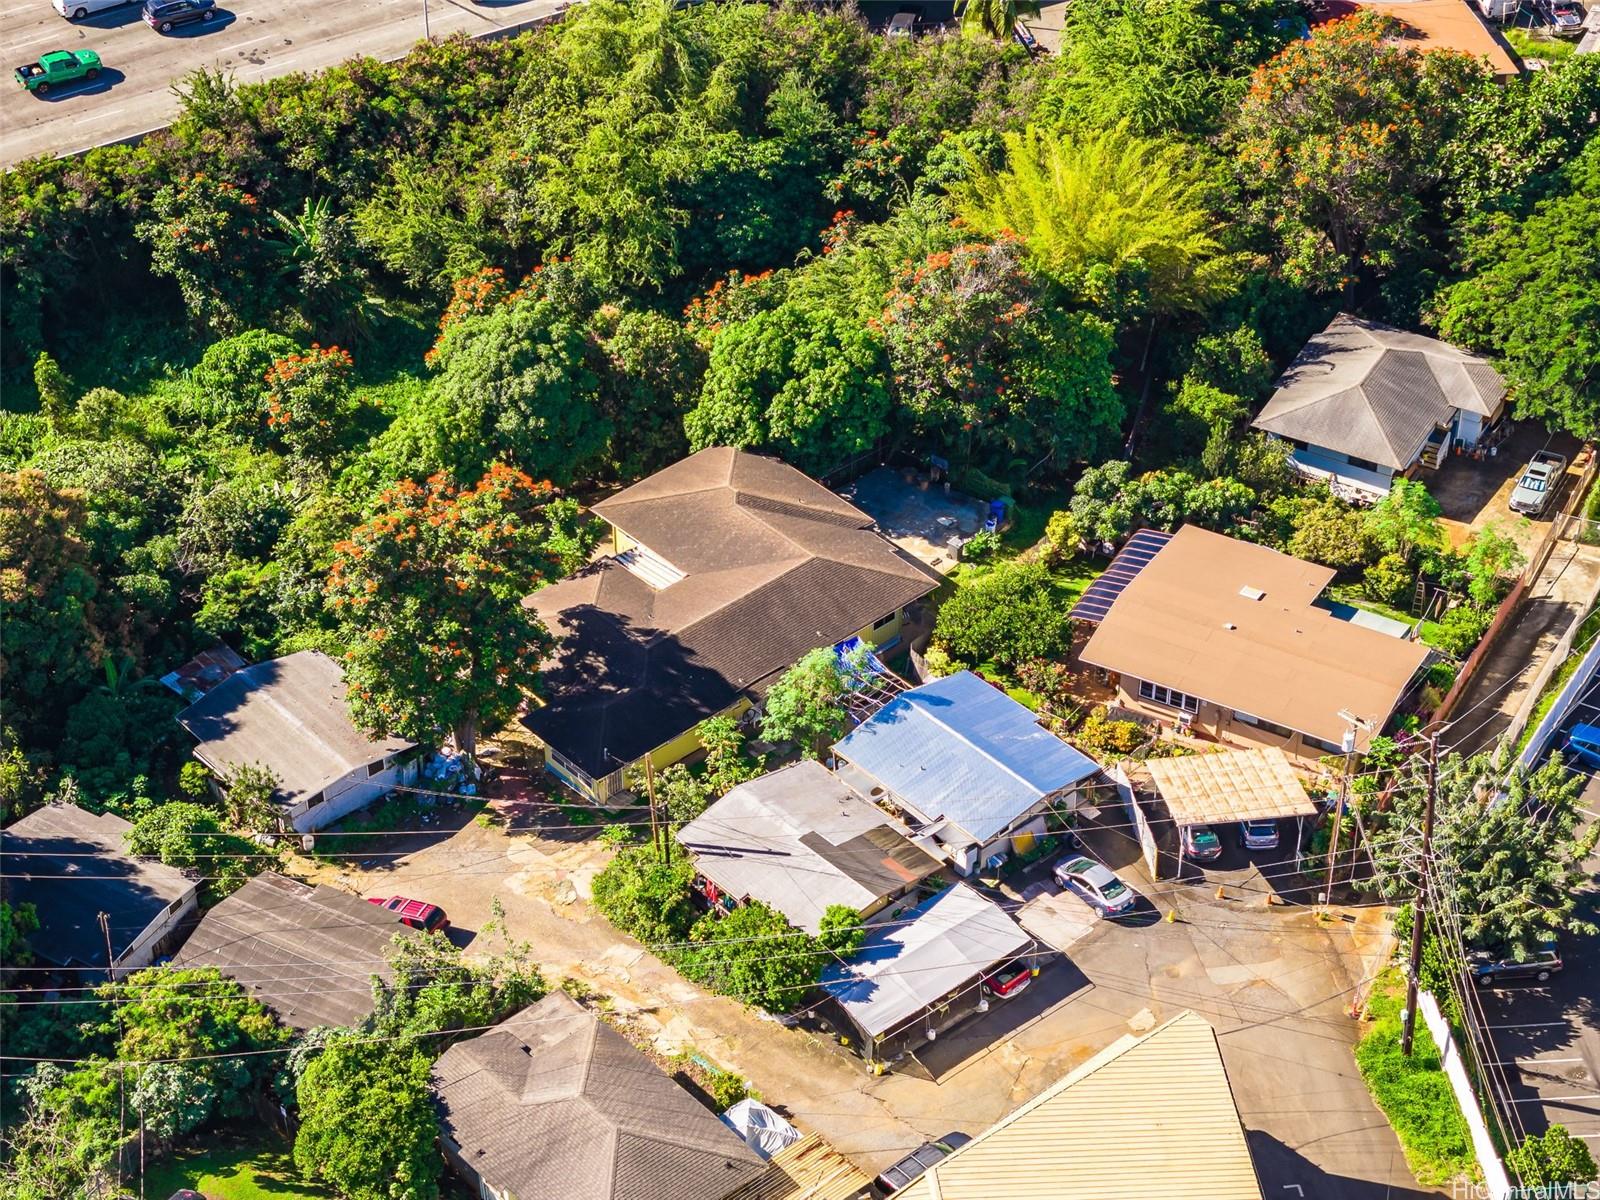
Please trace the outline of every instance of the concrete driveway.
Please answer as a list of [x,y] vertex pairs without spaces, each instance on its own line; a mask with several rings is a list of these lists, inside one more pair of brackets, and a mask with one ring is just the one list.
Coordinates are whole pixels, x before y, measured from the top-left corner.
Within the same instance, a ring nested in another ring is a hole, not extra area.
[[[1375,914],[1321,924],[1307,909],[1274,909],[1215,899],[1208,889],[1144,887],[1156,902],[1128,921],[1088,923],[1053,901],[1053,883],[1036,892],[1034,913],[1054,913],[1053,935],[1071,942],[1069,954],[1046,954],[1041,974],[1026,991],[944,1036],[889,1075],[874,1079],[851,1053],[835,1044],[704,992],[608,925],[583,900],[607,853],[583,830],[519,832],[469,822],[392,863],[368,858],[324,875],[362,893],[397,892],[441,903],[467,935],[488,923],[496,899],[505,907],[508,935],[529,942],[552,984],[568,976],[582,979],[671,1050],[687,1047],[750,1078],[766,1098],[873,1173],[925,1140],[957,1128],[975,1134],[1123,1034],[1145,1030],[1187,1008],[1215,1023],[1267,1195],[1331,1199],[1418,1195],[1389,1126],[1371,1102],[1350,1056],[1359,1026],[1344,1012],[1382,949]],[[1159,914],[1174,906],[1182,918],[1169,924]]]
[[[0,0],[0,42],[12,67],[54,50],[92,49],[100,53],[105,69],[98,80],[54,91],[42,98],[10,85],[0,103],[0,166],[36,156],[62,156],[167,125],[179,108],[171,85],[199,67],[222,69],[243,83],[296,71],[313,71],[359,56],[397,58],[424,37],[424,0],[343,0],[337,4],[307,0],[217,0],[218,19],[160,35],[145,24],[135,2],[74,23],[59,17],[47,0]],[[436,38],[458,32],[480,36],[548,15],[562,6],[554,0],[426,0],[431,34]]]

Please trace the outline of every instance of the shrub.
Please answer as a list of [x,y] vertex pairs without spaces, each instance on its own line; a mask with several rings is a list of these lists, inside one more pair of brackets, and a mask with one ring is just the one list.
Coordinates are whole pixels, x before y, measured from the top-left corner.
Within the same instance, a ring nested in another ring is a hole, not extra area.
[[1073,560],[1079,554],[1083,537],[1083,531],[1069,510],[1059,510],[1051,515],[1045,526],[1043,558],[1051,567],[1059,567]]
[[1466,605],[1460,605],[1447,612],[1439,622],[1430,639],[1437,648],[1458,659],[1467,657],[1480,641],[1493,619],[1493,613]]
[[1007,563],[958,590],[939,609],[933,638],[953,655],[972,662],[991,660],[1009,668],[1026,659],[1062,657],[1071,647],[1071,625],[1066,606],[1052,593],[1050,573],[1042,563]]
[[747,1080],[737,1073],[717,1068],[711,1068],[703,1071],[701,1083],[719,1111],[724,1111],[743,1100],[752,1097],[753,1093]]
[[796,1007],[819,978],[826,957],[812,938],[792,927],[782,915],[759,901],[751,901],[724,917],[715,911],[702,916],[689,932],[690,947],[676,955],[680,970],[687,976],[724,995],[773,1012],[786,1012]]
[[994,558],[1001,548],[1001,542],[998,534],[985,530],[979,530],[961,547],[961,557],[963,561],[978,563],[987,562]]
[[1072,711],[1076,704],[1072,689],[1076,676],[1065,663],[1046,659],[1028,659],[1016,667],[1017,681],[1025,688],[1039,697],[1046,712],[1055,715],[1065,715]]
[[292,338],[263,329],[252,329],[214,343],[207,348],[189,375],[189,393],[183,406],[184,414],[196,424],[210,426],[219,424],[239,433],[259,427],[267,372],[275,363],[299,352],[300,348]]
[[1592,1183],[1597,1179],[1597,1163],[1585,1143],[1573,1137],[1563,1125],[1552,1125],[1543,1135],[1531,1136],[1507,1155],[1507,1162],[1523,1187],[1552,1187],[1557,1185]]
[[689,893],[695,872],[683,854],[677,854],[669,864],[652,847],[641,846],[623,848],[593,879],[592,898],[594,905],[613,925],[648,945],[681,941],[688,932],[695,916]]
[[1074,739],[1080,747],[1090,753],[1105,756],[1125,756],[1134,754],[1151,736],[1139,723],[1126,720],[1111,720],[1102,709],[1096,709],[1087,717],[1074,734]]
[[1398,607],[1407,604],[1416,579],[1405,558],[1396,553],[1386,554],[1366,570],[1364,577],[1364,588],[1369,597],[1382,603]]

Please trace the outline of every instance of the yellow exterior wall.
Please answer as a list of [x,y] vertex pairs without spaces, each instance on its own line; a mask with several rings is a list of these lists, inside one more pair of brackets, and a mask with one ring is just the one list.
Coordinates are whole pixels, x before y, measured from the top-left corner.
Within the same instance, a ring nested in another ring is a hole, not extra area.
[[[695,728],[691,729],[678,737],[658,747],[650,753],[649,757],[655,769],[659,770],[679,762],[702,747]],[[729,717],[737,719],[752,707],[748,698],[740,697],[732,706],[715,715]]]
[[638,544],[635,539],[631,538],[617,527],[612,525],[613,554],[620,554]]
[[899,610],[895,610],[891,622],[875,630],[871,625],[864,627],[854,635],[869,644],[880,645],[897,637],[901,631],[903,613]]

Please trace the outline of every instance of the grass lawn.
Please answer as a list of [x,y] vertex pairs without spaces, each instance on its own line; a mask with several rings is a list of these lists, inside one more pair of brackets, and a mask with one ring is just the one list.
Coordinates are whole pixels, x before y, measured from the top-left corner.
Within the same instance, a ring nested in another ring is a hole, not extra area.
[[144,1195],[163,1199],[182,1187],[198,1191],[211,1200],[333,1200],[333,1192],[302,1181],[296,1172],[287,1143],[274,1138],[267,1144],[229,1142],[183,1152],[147,1169],[144,1182]]
[[[1328,596],[1330,600],[1411,625],[1416,623],[1416,616],[1367,597],[1359,584],[1335,584],[1328,589]],[[1442,628],[1436,621],[1423,621],[1418,632],[1422,641],[1438,648],[1436,638]]]
[[1414,1176],[1426,1186],[1443,1186],[1459,1176],[1476,1177],[1477,1168],[1467,1125],[1441,1066],[1438,1048],[1419,1018],[1412,1058],[1406,1059],[1400,1050],[1405,985],[1399,969],[1393,967],[1378,979],[1366,1010],[1372,1022],[1354,1051],[1361,1075],[1398,1136]]
[[1500,30],[1518,54],[1525,59],[1534,57],[1551,63],[1573,56],[1576,50],[1576,41],[1553,37],[1541,37],[1526,29],[1507,27]]

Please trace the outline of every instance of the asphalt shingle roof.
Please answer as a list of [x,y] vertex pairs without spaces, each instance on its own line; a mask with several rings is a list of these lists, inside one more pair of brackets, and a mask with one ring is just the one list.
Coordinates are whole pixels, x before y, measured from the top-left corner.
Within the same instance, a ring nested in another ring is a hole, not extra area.
[[1290,439],[1402,470],[1413,464],[1432,431],[1450,422],[1454,409],[1491,417],[1500,411],[1506,392],[1504,381],[1485,360],[1439,340],[1340,313],[1323,332],[1309,341],[1279,381],[1278,387],[1252,426]]
[[394,914],[351,894],[326,885],[311,887],[269,871],[254,878],[209,910],[173,960],[179,967],[214,967],[242,984],[286,1024],[302,1030],[322,1026],[356,1026],[373,1012],[372,976],[393,981],[386,957],[395,937],[416,937],[418,933],[400,924]]
[[1097,773],[1097,764],[1042,727],[1025,707],[972,673],[965,670],[902,693],[835,745],[834,751],[932,823],[942,819],[959,826],[979,843],[986,842],[1047,796]]
[[656,588],[610,557],[524,599],[561,640],[540,674],[544,705],[524,718],[529,729],[596,778],[687,731],[819,646],[833,644],[935,589],[940,578],[871,529],[871,517],[778,460],[727,448],[711,448],[689,457],[594,506],[595,512],[683,575],[668,586]]
[[106,967],[105,937],[98,924],[98,913],[108,913],[114,954],[118,957],[173,903],[195,890],[197,884],[175,868],[129,855],[124,840],[132,825],[114,814],[94,814],[70,804],[51,804],[30,813],[0,832],[0,857],[4,863],[3,893],[8,903],[34,903],[42,926],[29,940],[39,957],[58,966]]
[[903,829],[818,762],[802,761],[734,788],[676,834],[693,857],[700,872],[736,899],[756,898],[779,911],[797,927],[815,935],[826,908],[837,903],[860,911],[938,870],[940,863],[908,840]]
[[260,763],[271,769],[280,782],[277,798],[290,806],[317,793],[354,770],[413,747],[414,743],[398,738],[372,738],[354,724],[346,710],[344,674],[335,661],[319,651],[303,651],[237,671],[178,715],[178,720],[197,740],[196,755],[219,773],[238,765]]
[[741,1139],[620,1034],[558,990],[486,1032],[450,1048],[433,1067],[434,1088],[444,1133],[460,1147],[461,1158],[489,1184],[519,1197],[560,1197],[564,1200],[720,1200],[764,1172],[764,1162]]

